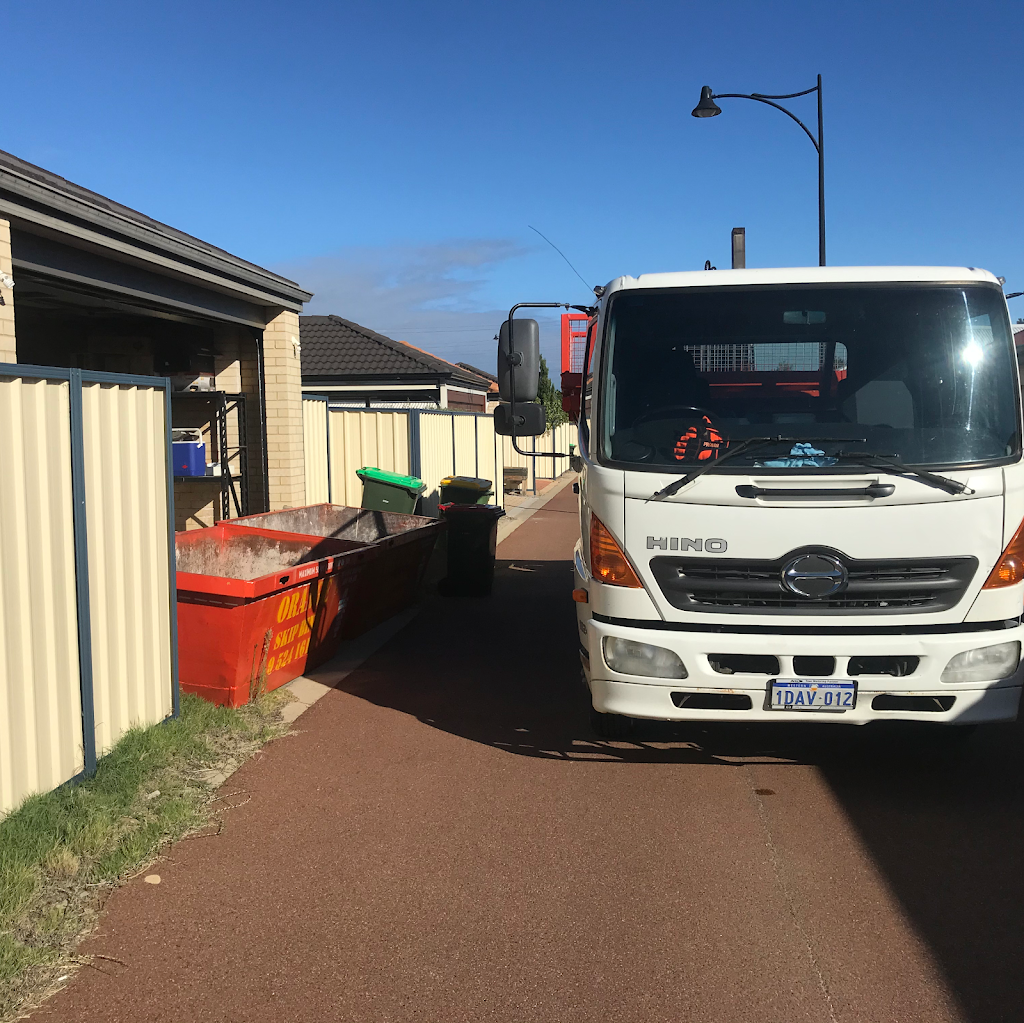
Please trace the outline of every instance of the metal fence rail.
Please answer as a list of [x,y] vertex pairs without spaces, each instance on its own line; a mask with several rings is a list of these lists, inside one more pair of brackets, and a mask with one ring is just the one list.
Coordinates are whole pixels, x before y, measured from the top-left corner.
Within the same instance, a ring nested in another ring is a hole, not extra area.
[[111,747],[129,727],[155,723],[177,712],[176,596],[174,586],[173,479],[171,474],[169,382],[163,379],[20,365],[0,365],[0,570],[0,814],[8,812],[30,794],[45,791],[95,768],[98,755]]

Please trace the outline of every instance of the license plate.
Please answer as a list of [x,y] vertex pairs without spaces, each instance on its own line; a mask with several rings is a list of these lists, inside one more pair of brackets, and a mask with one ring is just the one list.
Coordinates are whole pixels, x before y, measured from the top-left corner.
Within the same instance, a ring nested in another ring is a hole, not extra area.
[[852,681],[815,680],[811,679],[792,680],[780,679],[771,681],[769,693],[769,707],[774,710],[840,712],[855,708],[856,702],[856,683]]

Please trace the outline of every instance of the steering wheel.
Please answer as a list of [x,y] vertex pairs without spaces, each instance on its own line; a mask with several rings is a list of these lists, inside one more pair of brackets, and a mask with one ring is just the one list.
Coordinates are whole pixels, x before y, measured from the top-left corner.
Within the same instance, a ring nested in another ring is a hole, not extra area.
[[[698,421],[702,418],[706,419],[709,425],[715,429],[713,415],[709,410],[698,406],[682,405],[664,407],[641,414],[631,424],[631,429],[636,429],[644,424],[659,420],[669,420],[680,417]],[[641,436],[634,439],[651,447],[651,455],[637,460],[641,461],[648,460],[653,454],[655,450],[670,461],[676,458],[675,446],[679,437],[678,424],[670,430],[670,435],[666,435],[664,428],[647,431],[638,431]],[[657,432],[658,436],[651,436],[648,434]]]
[[636,427],[641,424],[660,419],[670,418],[675,414],[681,412],[696,413],[698,417],[706,417],[710,423],[714,426],[714,414],[702,407],[685,405],[667,406],[642,414],[633,421],[631,427]]

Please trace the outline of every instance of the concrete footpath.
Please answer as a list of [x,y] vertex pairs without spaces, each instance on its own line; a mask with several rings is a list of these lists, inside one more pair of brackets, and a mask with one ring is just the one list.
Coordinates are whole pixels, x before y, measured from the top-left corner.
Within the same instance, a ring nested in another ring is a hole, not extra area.
[[430,1021],[751,1023],[1020,1020],[1024,1015],[1024,893],[1020,872],[1024,835],[1020,728],[1008,725],[974,737],[960,754],[945,754],[911,736],[825,728],[778,729],[645,726],[632,742],[595,740],[579,679],[570,556],[578,528],[576,498],[566,486],[502,542],[493,598],[449,600],[429,592],[420,613],[356,669],[339,671],[330,690],[294,723],[297,733],[274,743],[225,783],[234,804],[220,836],[179,842],[159,866],[160,886],[134,881],[111,897],[98,932],[81,950],[100,956],[32,1018],[39,1023],[283,1023],[287,1021]]

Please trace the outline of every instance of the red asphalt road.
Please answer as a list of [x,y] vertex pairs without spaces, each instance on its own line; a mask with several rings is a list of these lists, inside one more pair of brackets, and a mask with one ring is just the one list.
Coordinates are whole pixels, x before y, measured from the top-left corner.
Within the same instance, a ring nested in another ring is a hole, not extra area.
[[102,955],[31,1018],[37,1023],[365,1021],[633,1021],[791,1023],[798,1021],[994,1021],[1024,1019],[1024,909],[1020,729],[1009,725],[973,737],[959,755],[944,753],[914,734],[809,726],[805,729],[647,725],[632,742],[602,742],[591,736],[579,679],[570,558],[576,532],[575,498],[568,487],[502,543],[493,598],[449,601],[431,593],[414,622],[297,721],[298,734],[278,740],[229,780],[224,794],[237,793],[221,836],[180,842],[157,867],[159,887],[133,881],[110,898],[98,931],[81,952]]

